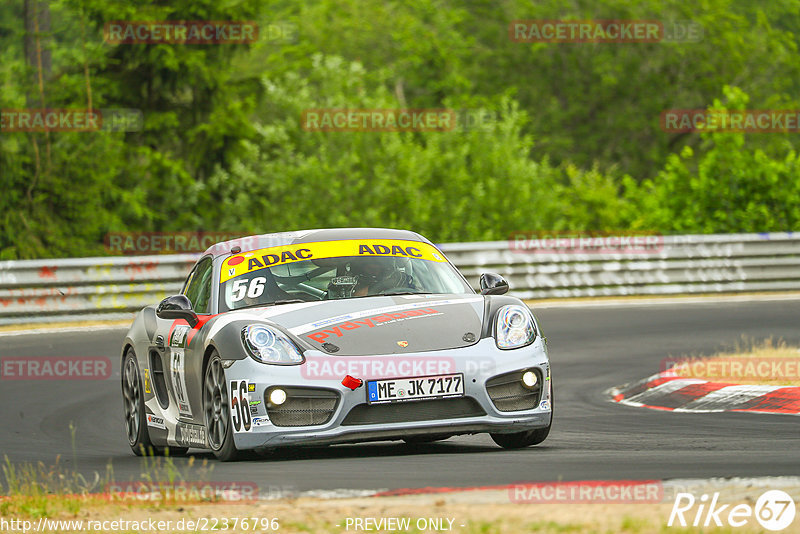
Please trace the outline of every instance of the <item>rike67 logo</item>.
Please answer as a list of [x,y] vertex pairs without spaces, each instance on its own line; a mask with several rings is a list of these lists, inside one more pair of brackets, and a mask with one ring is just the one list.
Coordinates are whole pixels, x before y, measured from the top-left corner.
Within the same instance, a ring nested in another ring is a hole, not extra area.
[[677,493],[675,501],[667,525],[685,527],[690,524],[695,527],[701,526],[705,527],[714,526],[721,527],[726,524],[735,528],[749,524],[753,518],[765,529],[771,531],[781,531],[791,525],[796,515],[796,508],[795,503],[791,496],[782,490],[769,490],[762,494],[757,500],[754,507],[749,504],[738,504],[734,506],[719,503],[719,492],[714,493],[709,499],[709,494],[703,494],[698,500],[690,493]]

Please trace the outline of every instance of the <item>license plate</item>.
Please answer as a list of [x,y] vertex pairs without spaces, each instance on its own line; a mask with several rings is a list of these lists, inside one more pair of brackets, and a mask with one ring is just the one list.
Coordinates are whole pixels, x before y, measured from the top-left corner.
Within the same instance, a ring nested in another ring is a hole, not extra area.
[[464,386],[463,373],[421,377],[378,380],[367,382],[367,391],[368,403],[379,403],[438,398],[464,396]]

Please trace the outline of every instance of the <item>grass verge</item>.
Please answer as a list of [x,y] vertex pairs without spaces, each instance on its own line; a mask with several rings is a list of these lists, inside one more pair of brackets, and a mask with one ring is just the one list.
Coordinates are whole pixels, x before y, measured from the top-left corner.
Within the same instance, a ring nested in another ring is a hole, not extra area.
[[706,357],[692,356],[669,359],[669,367],[681,378],[693,378],[715,382],[726,382],[747,385],[800,386],[800,348],[789,345],[783,340],[768,339],[758,342],[744,338],[736,344],[732,351],[722,352]]
[[[337,533],[356,532],[448,532],[470,534],[543,533],[628,533],[633,534],[698,532],[697,528],[667,527],[671,504],[523,504],[501,503],[449,503],[444,499],[431,496],[413,498],[397,497],[322,500],[305,498],[265,502],[248,505],[217,504],[157,506],[104,502],[88,498],[82,501],[80,510],[73,510],[70,505],[57,505],[60,512],[51,517],[51,530],[57,532],[69,531],[69,524],[63,524],[61,531],[53,521],[82,521],[85,527],[101,526],[105,522],[119,520],[145,522],[160,522],[161,532],[187,532],[198,524],[226,532]],[[702,532],[758,532],[758,522],[741,528],[702,528]],[[356,520],[387,520],[391,518],[405,522],[382,528],[380,523],[371,523],[368,530],[363,522],[360,529]],[[12,511],[15,516],[36,520],[40,516],[35,509],[28,513],[11,505],[2,512]],[[139,524],[118,524],[124,530],[143,530]]]

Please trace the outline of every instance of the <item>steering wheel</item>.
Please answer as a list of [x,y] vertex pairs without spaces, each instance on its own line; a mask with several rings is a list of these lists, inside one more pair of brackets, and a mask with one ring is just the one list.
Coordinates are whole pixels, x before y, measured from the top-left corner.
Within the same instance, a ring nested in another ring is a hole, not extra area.
[[397,273],[401,276],[398,280],[393,276],[386,280],[379,282],[374,288],[370,288],[370,294],[379,294],[385,292],[383,291],[391,290],[391,292],[411,292],[418,291],[418,288],[409,287],[413,280],[409,276],[403,273]]

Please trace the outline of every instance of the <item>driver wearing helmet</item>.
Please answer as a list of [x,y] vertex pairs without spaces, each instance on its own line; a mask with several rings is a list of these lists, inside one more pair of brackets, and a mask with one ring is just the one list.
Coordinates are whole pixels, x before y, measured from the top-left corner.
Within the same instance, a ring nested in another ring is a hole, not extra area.
[[396,258],[384,257],[367,257],[351,264],[351,272],[357,277],[357,283],[352,296],[361,296],[376,295],[391,289],[400,288],[414,288],[412,279],[404,266],[399,266]]

